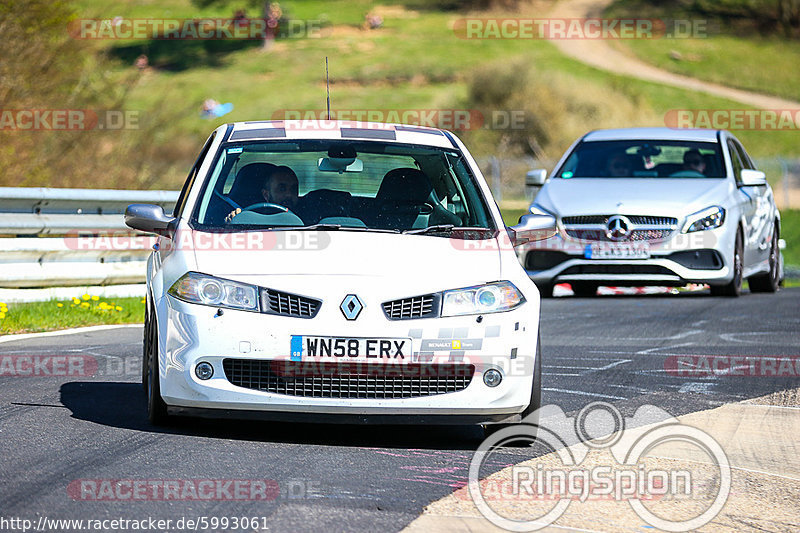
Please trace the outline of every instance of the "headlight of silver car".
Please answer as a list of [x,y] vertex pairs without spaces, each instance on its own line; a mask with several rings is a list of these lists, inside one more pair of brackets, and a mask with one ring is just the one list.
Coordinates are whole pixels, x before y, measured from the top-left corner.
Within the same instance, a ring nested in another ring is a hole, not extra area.
[[719,227],[724,223],[725,215],[725,209],[718,206],[713,206],[693,214],[688,217],[683,229],[683,233],[702,231]]
[[490,313],[506,311],[513,309],[525,302],[525,298],[511,282],[503,281],[483,285],[447,291],[443,292],[442,316],[453,316]]
[[223,279],[194,272],[189,272],[183,276],[172,285],[168,292],[172,296],[187,302],[211,306],[252,311],[258,311],[258,290],[256,286]]

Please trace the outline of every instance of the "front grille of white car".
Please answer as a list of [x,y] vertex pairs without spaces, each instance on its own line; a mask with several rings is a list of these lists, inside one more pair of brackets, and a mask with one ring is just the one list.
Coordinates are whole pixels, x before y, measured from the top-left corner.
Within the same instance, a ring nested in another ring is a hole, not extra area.
[[584,241],[629,242],[640,242],[644,241],[655,242],[666,240],[677,228],[678,219],[671,217],[647,216],[625,216],[630,225],[628,235],[621,239],[611,239],[607,234],[609,218],[614,215],[584,215],[564,217],[562,221],[566,234],[571,238]]
[[475,369],[473,365],[461,364],[391,364],[298,362],[227,358],[223,360],[223,367],[227,380],[235,386],[271,393],[298,397],[344,399],[396,399],[422,397],[456,392],[466,389],[472,379]]
[[419,318],[428,318],[438,316],[437,296],[433,294],[424,295],[406,298],[385,302],[382,304],[385,315],[391,320],[397,320]]
[[316,315],[321,303],[320,300],[294,294],[278,291],[271,289],[267,289],[263,291],[263,299],[264,309],[271,314],[301,318],[312,318]]

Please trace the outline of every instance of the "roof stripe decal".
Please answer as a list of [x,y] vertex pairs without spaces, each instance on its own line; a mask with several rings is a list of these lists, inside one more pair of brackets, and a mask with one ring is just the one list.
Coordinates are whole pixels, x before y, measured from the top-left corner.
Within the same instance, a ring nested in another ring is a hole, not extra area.
[[434,129],[404,125],[399,125],[394,128],[398,131],[404,131],[418,133],[430,134],[440,136],[444,135],[441,131]]
[[240,130],[233,133],[230,138],[231,141],[260,139],[286,137],[286,132],[284,128],[261,128],[263,129]]
[[367,128],[341,128],[341,138],[356,138],[373,139],[392,140],[396,140],[396,135],[394,130],[373,129]]

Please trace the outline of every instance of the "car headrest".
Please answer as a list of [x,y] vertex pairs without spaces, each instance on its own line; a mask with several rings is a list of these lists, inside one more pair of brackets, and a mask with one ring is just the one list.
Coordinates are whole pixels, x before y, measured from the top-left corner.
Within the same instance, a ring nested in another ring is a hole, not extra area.
[[425,203],[429,198],[433,189],[431,182],[427,175],[418,169],[410,168],[399,168],[389,171],[384,177],[375,199],[382,201],[387,201],[417,203]]
[[235,178],[228,196],[238,204],[242,205],[255,202],[261,197],[261,193],[266,179],[273,170],[278,167],[270,163],[258,162],[248,164],[239,169]]

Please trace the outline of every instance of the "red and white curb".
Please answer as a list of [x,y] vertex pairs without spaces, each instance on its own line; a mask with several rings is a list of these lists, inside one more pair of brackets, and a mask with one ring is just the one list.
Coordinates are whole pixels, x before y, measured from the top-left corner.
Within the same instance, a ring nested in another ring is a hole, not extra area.
[[[680,292],[705,290],[708,286],[701,284],[690,284],[682,288],[653,286],[647,287],[625,287],[603,286],[598,288],[598,295],[636,295],[659,294],[677,294]],[[567,283],[556,284],[553,293],[554,296],[569,296],[574,295],[571,286]]]

